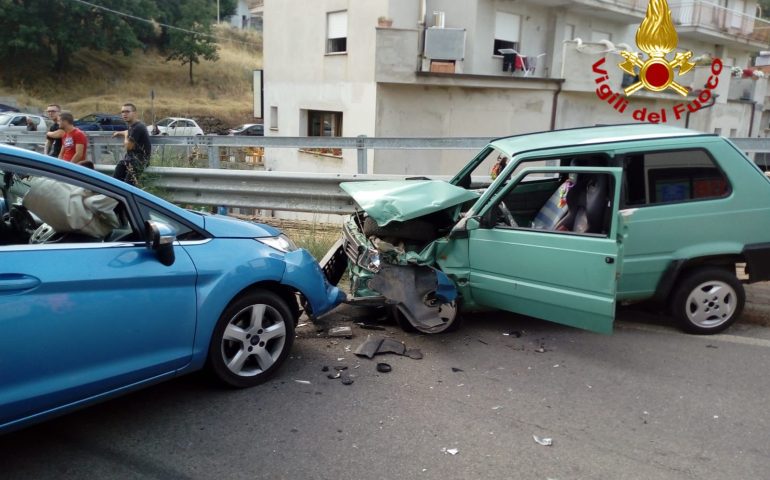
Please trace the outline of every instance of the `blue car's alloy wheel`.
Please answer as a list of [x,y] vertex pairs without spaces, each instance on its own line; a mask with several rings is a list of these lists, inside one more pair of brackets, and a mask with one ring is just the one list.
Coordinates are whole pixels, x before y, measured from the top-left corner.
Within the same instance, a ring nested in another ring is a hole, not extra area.
[[269,291],[258,290],[241,297],[232,303],[223,313],[215,329],[209,352],[209,361],[214,372],[220,380],[234,387],[249,387],[263,382],[278,369],[289,353],[294,337],[294,322],[289,308],[279,296]]

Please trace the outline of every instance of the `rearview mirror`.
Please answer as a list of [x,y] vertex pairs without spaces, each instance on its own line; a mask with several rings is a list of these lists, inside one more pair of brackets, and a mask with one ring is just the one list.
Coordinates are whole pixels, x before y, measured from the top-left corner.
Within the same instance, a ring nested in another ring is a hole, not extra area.
[[151,221],[147,221],[145,225],[146,241],[147,248],[155,253],[157,258],[163,265],[168,266],[172,265],[175,261],[175,255],[173,245],[176,240],[176,231],[170,226],[161,222]]

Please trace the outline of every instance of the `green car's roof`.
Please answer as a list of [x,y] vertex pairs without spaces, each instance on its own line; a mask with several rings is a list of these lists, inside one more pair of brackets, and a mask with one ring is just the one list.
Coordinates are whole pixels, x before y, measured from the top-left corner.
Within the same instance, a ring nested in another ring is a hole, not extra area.
[[521,152],[531,150],[537,150],[570,146],[661,138],[706,135],[701,132],[683,128],[656,124],[637,123],[637,124],[601,126],[560,130],[514,136],[497,139],[491,142],[492,146],[509,155],[514,155]]

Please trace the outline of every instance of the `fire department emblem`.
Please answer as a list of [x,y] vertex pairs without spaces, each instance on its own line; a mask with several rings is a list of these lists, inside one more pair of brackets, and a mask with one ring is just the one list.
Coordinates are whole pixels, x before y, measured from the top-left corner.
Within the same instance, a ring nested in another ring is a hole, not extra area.
[[624,89],[626,96],[630,96],[642,88],[655,92],[659,92],[670,88],[684,96],[688,95],[688,90],[683,86],[675,81],[675,71],[678,77],[685,74],[695,66],[690,60],[692,55],[691,51],[676,53],[673,59],[669,61],[666,57],[671,52],[677,48],[678,38],[671,16],[671,11],[666,0],[650,0],[645,17],[637,30],[635,39],[638,48],[648,56],[647,60],[643,60],[636,52],[623,51],[619,52],[625,61],[619,64],[620,68],[627,73],[634,76],[638,75],[639,80]]

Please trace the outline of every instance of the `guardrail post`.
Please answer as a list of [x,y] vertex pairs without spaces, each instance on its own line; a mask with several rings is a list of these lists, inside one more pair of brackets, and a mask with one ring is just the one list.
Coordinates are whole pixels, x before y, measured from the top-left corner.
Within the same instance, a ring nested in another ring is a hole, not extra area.
[[220,169],[220,162],[219,147],[211,144],[209,144],[208,149],[208,158],[209,168],[216,169]]
[[366,135],[359,135],[356,140],[357,156],[357,171],[359,174],[363,174],[367,173],[368,162],[367,159],[367,152],[365,139],[367,138]]
[[[88,149],[90,152],[91,162],[95,165],[99,163],[97,159],[96,146],[95,148],[93,137],[91,136],[87,136],[88,144]],[[101,147],[100,145],[100,149],[101,151]]]

